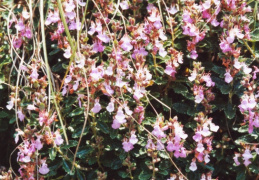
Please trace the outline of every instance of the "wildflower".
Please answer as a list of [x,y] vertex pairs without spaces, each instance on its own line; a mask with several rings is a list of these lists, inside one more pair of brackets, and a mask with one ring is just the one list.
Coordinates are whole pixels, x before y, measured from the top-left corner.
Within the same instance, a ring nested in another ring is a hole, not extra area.
[[230,83],[233,79],[233,78],[230,73],[230,72],[229,68],[227,71],[226,69],[225,77],[225,81],[226,83]]
[[197,166],[195,160],[193,160],[189,168],[191,171],[196,171],[197,170]]
[[48,173],[49,171],[49,169],[46,163],[46,160],[41,160],[41,167],[39,168],[39,172],[44,175]]
[[98,113],[101,109],[101,106],[99,102],[99,99],[95,99],[95,103],[93,108],[90,110],[94,113]]
[[56,145],[59,145],[63,144],[64,141],[58,129],[55,133],[55,140],[54,141]]
[[123,1],[120,3],[120,5],[121,9],[124,10],[130,9],[129,8],[129,6],[127,0]]

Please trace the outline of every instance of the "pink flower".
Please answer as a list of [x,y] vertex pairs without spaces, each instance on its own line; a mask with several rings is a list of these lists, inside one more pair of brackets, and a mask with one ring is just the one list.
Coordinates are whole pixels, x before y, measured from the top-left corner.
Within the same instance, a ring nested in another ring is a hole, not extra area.
[[38,71],[37,68],[33,68],[32,71],[31,75],[30,76],[33,80],[37,80],[39,75],[37,71]]
[[91,22],[90,31],[89,29],[88,34],[92,35],[96,32],[101,33],[102,31],[102,24],[98,21],[97,20],[96,25],[92,20]]
[[172,7],[172,4],[168,10],[169,13],[173,15],[177,13],[179,10],[179,9],[178,5],[173,5]]
[[135,144],[138,142],[137,135],[136,137],[135,133],[132,133],[130,138],[129,141],[130,143],[134,145]]
[[121,9],[124,10],[130,9],[129,8],[129,6],[127,0],[123,1],[120,3],[120,5]]
[[196,171],[197,170],[197,166],[195,161],[192,161],[192,162],[189,168],[191,171]]
[[240,154],[239,153],[235,153],[235,154],[234,158],[233,158],[237,166],[240,165],[240,161],[239,163],[238,159],[240,156]]
[[167,150],[167,151],[171,152],[175,150],[176,150],[175,146],[172,141],[168,141],[167,144],[167,148],[166,146]]
[[8,106],[7,104],[6,107],[9,111],[10,110],[13,108],[14,104],[13,99],[7,102]]
[[175,77],[176,72],[177,73],[174,66],[173,68],[172,65],[167,65],[165,70],[163,71],[170,76]]
[[186,22],[193,23],[193,20],[192,20],[190,15],[192,14],[189,12],[190,11],[184,10],[182,17],[183,17],[183,21]]
[[21,112],[23,111],[19,110],[17,111],[18,119],[19,117],[20,121],[23,121],[25,117],[25,115]]
[[71,20],[72,20],[76,17],[76,13],[73,11],[71,12],[66,12],[66,17],[67,17]]
[[162,131],[159,125],[155,125],[154,127],[154,131],[153,129],[152,134],[154,135],[159,139],[166,137],[165,133]]
[[202,102],[202,101],[204,98],[203,90],[199,90],[197,95],[195,97],[195,103],[197,103],[197,104]]
[[102,44],[102,41],[99,40],[95,40],[93,46],[93,51],[96,52],[103,52],[105,48]]
[[196,50],[192,50],[191,53],[190,57],[193,59],[197,59],[198,55]]
[[232,48],[231,48],[229,43],[227,42],[229,41],[223,40],[222,40],[220,44],[220,48],[222,49],[223,53],[225,53],[232,50]]
[[215,17],[214,19],[213,17],[213,21],[212,19],[211,24],[215,27],[216,27],[220,24]]
[[123,50],[128,52],[134,47],[131,45],[131,41],[127,35],[125,35],[121,38],[120,42],[122,42],[121,47]]
[[70,12],[74,10],[75,6],[75,3],[74,5],[73,0],[67,0],[69,1],[65,2],[65,10],[66,12]]
[[25,29],[25,25],[24,24],[23,19],[19,19],[19,20],[15,26],[16,30],[19,31],[23,31]]
[[121,124],[117,119],[114,119],[113,121],[112,128],[115,129],[119,129]]
[[226,73],[224,74],[225,76],[225,81],[226,83],[230,83],[233,79],[233,78],[230,73],[230,70],[226,70]]
[[125,141],[122,143],[124,151],[127,152],[128,152],[134,148],[133,144],[129,142]]
[[158,140],[157,143],[156,149],[159,151],[164,149],[164,144],[160,141],[162,140]]
[[211,122],[209,125],[210,125],[210,130],[214,132],[217,132],[219,128],[220,127]]
[[46,160],[41,160],[41,167],[39,168],[39,172],[44,175],[48,173],[49,171],[49,169],[46,163]]
[[114,111],[114,103],[111,99],[111,101],[106,108],[109,113],[110,111],[110,113]]
[[93,108],[90,110],[94,113],[98,113],[101,109],[101,106],[99,102],[99,99],[95,99],[95,103]]
[[208,153],[205,153],[204,160],[205,163],[209,163],[210,161],[209,157],[210,159],[210,157]]
[[24,10],[23,8],[22,15],[22,16],[24,19],[28,19],[30,16],[30,15],[25,8]]
[[100,34],[96,36],[102,41],[102,42],[107,43],[111,40],[110,39],[106,34]]
[[14,38],[13,43],[14,48],[19,49],[21,47],[22,43],[22,38],[18,37],[20,38]]
[[200,142],[202,140],[202,136],[200,132],[201,131],[197,131],[193,137],[193,138],[196,142]]
[[63,140],[61,135],[59,131],[57,130],[55,133],[55,140],[54,141],[56,145],[60,145],[63,144],[64,140]]
[[208,74],[204,75],[201,77],[202,80],[206,82],[206,86],[209,87],[213,87],[215,84],[211,79],[210,75]]
[[93,64],[92,69],[92,73],[91,71],[90,75],[92,79],[92,81],[98,81],[102,78],[103,72],[98,70],[102,70],[99,68],[96,68]]
[[123,112],[122,107],[119,107],[116,115],[115,118],[120,124],[122,124],[126,122],[124,113]]
[[202,143],[198,143],[197,146],[196,151],[201,153],[201,151],[202,153],[205,149]]
[[27,108],[29,110],[35,110],[37,108],[33,105],[28,105]]
[[105,74],[109,76],[113,75],[113,67],[112,66],[108,66],[106,70],[105,69]]
[[25,38],[31,39],[32,38],[32,34],[30,29],[28,26],[22,34],[22,36],[27,37]]
[[50,25],[50,24],[58,22],[60,19],[59,15],[59,11],[57,10],[55,10],[54,13],[51,11],[49,13],[47,18],[45,22],[45,25]]
[[244,35],[243,35],[240,30],[236,25],[234,28],[229,31],[229,36],[227,38],[228,43],[233,43],[235,38],[235,36],[236,36],[241,39],[243,39]]
[[196,71],[194,71],[190,74],[192,75],[187,78],[191,81],[194,81],[195,80],[197,75]]
[[40,139],[42,138],[41,134],[40,136],[37,136],[37,138],[35,142],[35,148],[39,150],[42,149],[43,145],[44,144],[42,144]]
[[153,139],[148,139],[146,147],[146,149],[155,149],[155,145],[152,140]]
[[242,154],[244,162],[244,165],[247,166],[252,163],[251,162],[250,160],[249,162],[249,159],[253,158],[253,157],[249,149],[246,149],[244,153]]
[[71,50],[70,45],[68,48],[64,50],[66,52],[62,55],[66,58],[69,59],[70,58],[72,54],[71,55]]

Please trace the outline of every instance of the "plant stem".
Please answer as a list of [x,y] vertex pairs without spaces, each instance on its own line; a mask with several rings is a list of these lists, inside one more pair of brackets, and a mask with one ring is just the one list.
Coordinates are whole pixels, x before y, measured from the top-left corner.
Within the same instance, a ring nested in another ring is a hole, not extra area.
[[[51,79],[51,71],[48,62],[47,50],[46,45],[46,41],[44,25],[44,21],[43,6],[44,8],[43,0],[40,0],[40,15],[41,27],[41,31],[43,47],[44,58],[46,67],[47,74],[49,87],[51,92],[52,93],[48,95],[51,96],[52,94],[55,106],[59,119],[60,123],[62,127],[66,142],[66,144],[69,144],[66,132],[62,119],[59,108],[57,104],[56,98],[53,89]],[[50,101],[49,102],[50,104]]]

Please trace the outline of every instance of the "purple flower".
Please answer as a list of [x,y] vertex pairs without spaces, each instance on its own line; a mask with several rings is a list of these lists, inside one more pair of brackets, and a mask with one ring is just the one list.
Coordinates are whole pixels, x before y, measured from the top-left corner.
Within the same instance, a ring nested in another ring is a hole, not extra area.
[[225,76],[225,81],[226,83],[230,83],[233,79],[233,78],[230,73],[230,70],[226,70],[226,73],[224,74]]
[[94,113],[98,113],[101,109],[101,106],[99,102],[99,99],[95,99],[95,103],[93,108],[90,110]]
[[129,8],[129,6],[127,0],[123,1],[120,3],[120,5],[121,9],[124,10],[130,9]]
[[109,113],[110,111],[110,113],[114,111],[114,103],[115,102],[111,101],[106,108]]
[[57,131],[55,132],[55,136],[56,136],[54,141],[56,145],[60,145],[63,144],[64,140],[62,138],[62,136],[61,136],[59,131]]
[[155,125],[154,127],[154,131],[153,129],[152,134],[154,135],[159,139],[166,137],[165,133],[162,131],[159,125]]
[[134,47],[131,45],[131,41],[127,35],[124,35],[120,41],[122,42],[121,47],[123,50],[128,52]]
[[191,171],[196,171],[197,170],[197,166],[195,161],[192,161],[192,162],[189,168]]
[[133,144],[129,142],[125,141],[122,143],[124,151],[127,152],[128,152],[134,148]]
[[49,171],[49,169],[46,163],[46,160],[41,160],[41,164],[42,162],[40,169],[39,167],[39,172],[44,175],[48,173]]
[[25,115],[21,112],[23,111],[19,110],[17,111],[18,119],[19,117],[20,121],[23,121],[25,117]]
[[130,143],[134,145],[135,144],[138,142],[137,136],[133,133],[132,133],[130,138],[129,141]]
[[242,154],[244,162],[244,165],[247,166],[252,163],[251,162],[249,159],[253,158],[253,157],[249,149],[246,149],[244,153]]

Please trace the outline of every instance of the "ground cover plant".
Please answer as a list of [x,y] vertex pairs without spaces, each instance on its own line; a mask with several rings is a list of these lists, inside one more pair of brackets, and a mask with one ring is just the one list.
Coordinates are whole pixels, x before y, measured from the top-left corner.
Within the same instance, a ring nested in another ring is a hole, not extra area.
[[141,179],[165,179],[172,180],[189,179],[194,180],[225,179],[259,179],[259,89],[258,84],[259,66],[259,25],[258,0],[230,0],[120,0],[116,1],[100,0],[21,0],[15,1],[5,0],[0,2],[0,101],[1,105],[0,118],[0,179],[41,179]]

